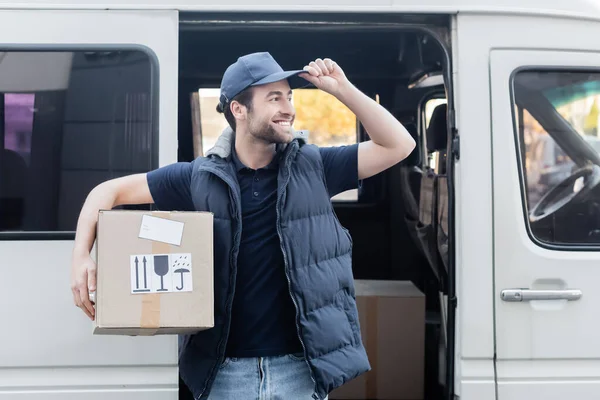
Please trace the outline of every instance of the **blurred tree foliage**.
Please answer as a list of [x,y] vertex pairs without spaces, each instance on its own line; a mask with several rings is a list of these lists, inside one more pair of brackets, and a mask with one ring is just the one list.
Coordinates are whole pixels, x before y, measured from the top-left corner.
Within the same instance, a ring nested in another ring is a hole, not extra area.
[[298,89],[294,91],[293,97],[296,110],[296,119],[293,127],[298,130],[310,130],[309,141],[319,146],[342,145],[356,143],[356,129],[357,123],[356,116],[342,103],[333,96],[326,93],[320,90],[312,89]]

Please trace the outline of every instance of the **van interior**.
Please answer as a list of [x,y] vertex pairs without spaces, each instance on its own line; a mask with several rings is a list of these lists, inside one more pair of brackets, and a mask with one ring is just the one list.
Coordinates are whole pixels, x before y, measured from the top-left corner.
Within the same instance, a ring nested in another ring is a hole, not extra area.
[[[243,54],[262,51],[269,51],[284,69],[300,69],[313,59],[329,57],[341,66],[352,83],[387,109],[400,121],[417,141],[417,147],[408,158],[394,167],[363,182],[357,194],[333,202],[341,223],[350,231],[354,241],[353,268],[355,279],[410,280],[426,295],[424,386],[424,399],[444,399],[452,390],[452,363],[446,355],[452,353],[452,341],[447,324],[453,322],[452,307],[448,307],[448,298],[453,298],[452,285],[451,244],[449,240],[449,201],[447,156],[449,123],[447,110],[449,50],[449,20],[443,16],[330,15],[290,14],[181,14],[180,18],[179,69],[179,117],[178,121],[179,161],[192,161],[200,151],[198,137],[202,138],[199,120],[205,117],[199,113],[193,100],[200,90],[218,89],[221,77],[227,66]],[[368,135],[360,124],[356,123],[356,141],[368,140]],[[192,399],[184,384],[180,382],[180,399]]]

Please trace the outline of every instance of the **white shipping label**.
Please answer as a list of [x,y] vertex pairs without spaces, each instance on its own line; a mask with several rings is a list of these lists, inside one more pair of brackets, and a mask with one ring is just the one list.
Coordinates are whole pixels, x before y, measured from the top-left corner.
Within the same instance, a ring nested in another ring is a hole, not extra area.
[[168,219],[155,217],[150,215],[143,215],[139,234],[139,238],[141,238],[168,243],[174,245],[180,246],[182,238],[184,226],[184,222],[170,220]]
[[184,292],[193,290],[192,279],[192,261],[190,253],[178,253],[174,254],[151,254],[131,255],[130,260],[131,294],[145,293]]

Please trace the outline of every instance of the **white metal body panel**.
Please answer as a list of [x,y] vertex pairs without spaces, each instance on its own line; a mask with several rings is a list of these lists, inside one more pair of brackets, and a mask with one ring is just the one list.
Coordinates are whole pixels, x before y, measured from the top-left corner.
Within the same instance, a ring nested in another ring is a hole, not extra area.
[[[79,308],[75,307],[70,287],[70,267],[73,241],[5,241],[0,241],[2,276],[0,283],[0,318],[3,328],[0,333],[0,399],[22,400],[45,399],[101,399],[109,395],[114,399],[176,399],[178,387],[177,358],[177,336],[140,337],[92,335],[92,323]],[[21,46],[30,49],[42,46],[117,44],[143,45],[155,54],[160,68],[160,165],[176,162],[178,16],[176,11],[36,11],[0,11],[0,45]]]
[[[491,61],[493,124],[495,258],[496,332],[499,400],[528,398],[563,399],[567,393],[575,398],[595,398],[600,388],[600,343],[597,339],[597,333],[600,329],[600,321],[596,318],[600,295],[596,285],[600,278],[600,252],[562,251],[544,249],[533,242],[528,235],[524,218],[512,117],[512,104],[508,88],[511,74],[518,68],[524,66],[565,66],[598,68],[600,64],[600,45],[597,53],[542,50],[491,50]],[[563,283],[568,288],[580,289],[585,294],[581,300],[570,302],[564,300],[514,303],[501,301],[499,297],[503,288],[562,289]],[[544,285],[544,281],[557,284]]]
[[[529,303],[501,303],[498,295],[503,288],[534,286],[535,279],[561,279],[571,286],[590,292],[600,273],[593,265],[598,265],[600,253],[553,252],[545,250],[532,243],[525,231],[509,94],[509,74],[519,65],[599,66],[599,55],[591,53],[600,50],[597,40],[600,26],[597,22],[528,16],[459,15],[457,19],[456,56],[453,61],[455,95],[457,102],[457,122],[461,140],[461,157],[457,167],[457,282],[459,311],[457,345],[459,376],[457,391],[463,399],[494,399],[492,358],[497,353],[498,361],[496,367],[498,400],[515,400],[536,398],[559,399],[568,394],[590,399],[597,395],[600,345],[591,342],[599,325],[594,319],[593,305],[599,302],[595,295],[588,295],[587,301],[564,305],[537,305]],[[496,50],[522,48],[520,52]]]
[[495,389],[495,381],[493,363],[486,359],[480,359],[466,358],[462,360],[457,359],[455,369],[460,372],[455,374],[457,382],[455,393],[462,400],[493,400],[496,398]]
[[260,0],[251,2],[244,0],[205,1],[199,0],[179,0],[171,2],[164,0],[130,0],[126,1],[110,0],[101,2],[96,0],[32,0],[28,1],[0,0],[0,8],[28,8],[115,9],[173,9],[189,11],[270,11],[293,12],[301,11],[356,12],[404,12],[427,13],[472,13],[542,15],[589,19],[600,19],[600,2],[593,0],[504,0],[500,2],[492,0],[427,0],[426,2],[415,0],[338,0],[321,1],[317,0]]
[[[490,324],[487,312],[477,302],[495,305],[495,334],[496,340],[498,400],[543,399],[562,399],[567,395],[574,398],[595,398],[600,388],[600,345],[595,338],[600,325],[594,317],[600,296],[594,286],[600,277],[598,267],[600,252],[565,252],[545,250],[533,243],[526,233],[522,207],[509,88],[509,77],[515,68],[526,65],[581,66],[597,67],[600,63],[600,45],[595,39],[600,32],[600,24],[592,21],[572,21],[546,18],[475,16],[459,16],[459,70],[462,78],[459,93],[471,87],[471,96],[479,106],[469,108],[463,100],[459,112],[461,124],[461,172],[465,173],[467,161],[473,159],[465,152],[476,149],[471,130],[463,124],[467,119],[478,126],[477,134],[487,139],[474,139],[482,156],[479,165],[470,165],[480,173],[480,182],[469,180],[471,195],[487,202],[479,193],[482,188],[486,192],[493,181],[494,248],[494,289],[481,290],[483,272],[470,269],[471,264],[464,261],[460,268],[461,284],[461,328],[470,327],[460,338],[463,356],[478,354],[477,344],[488,343]],[[567,286],[582,289],[585,297],[574,303],[504,303],[499,298],[501,289],[517,287],[534,288],[538,279],[561,279]],[[477,245],[459,231],[463,254],[466,247]],[[481,234],[487,238],[488,214],[484,214],[481,226],[486,227]],[[482,326],[475,315],[487,321],[485,332],[477,328]],[[466,208],[464,197],[460,209],[473,214],[476,210]],[[481,259],[478,268],[491,272]],[[494,142],[489,144],[490,126]],[[475,339],[477,331],[486,339]],[[471,218],[463,215],[460,219],[465,222]],[[493,161],[493,175],[488,172]],[[469,250],[469,254],[479,251]]]
[[464,400],[490,400],[495,398],[495,380],[493,362],[494,349],[493,300],[492,182],[491,177],[489,106],[486,90],[489,80],[485,54],[479,55],[478,41],[482,35],[475,35],[463,26],[463,17],[460,13],[452,25],[453,83],[457,127],[460,137],[460,157],[455,166],[456,277],[457,311],[456,317],[455,392]]

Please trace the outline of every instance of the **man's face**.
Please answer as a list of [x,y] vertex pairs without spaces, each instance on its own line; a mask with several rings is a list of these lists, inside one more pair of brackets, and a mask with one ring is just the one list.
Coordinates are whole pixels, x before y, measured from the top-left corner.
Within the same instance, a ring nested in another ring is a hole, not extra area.
[[253,97],[251,110],[248,110],[247,119],[247,132],[255,138],[259,140],[270,144],[275,143],[289,143],[292,139],[292,128],[295,117],[295,110],[292,104],[292,92],[287,80],[283,80],[269,84],[257,86],[252,88],[252,93]]

